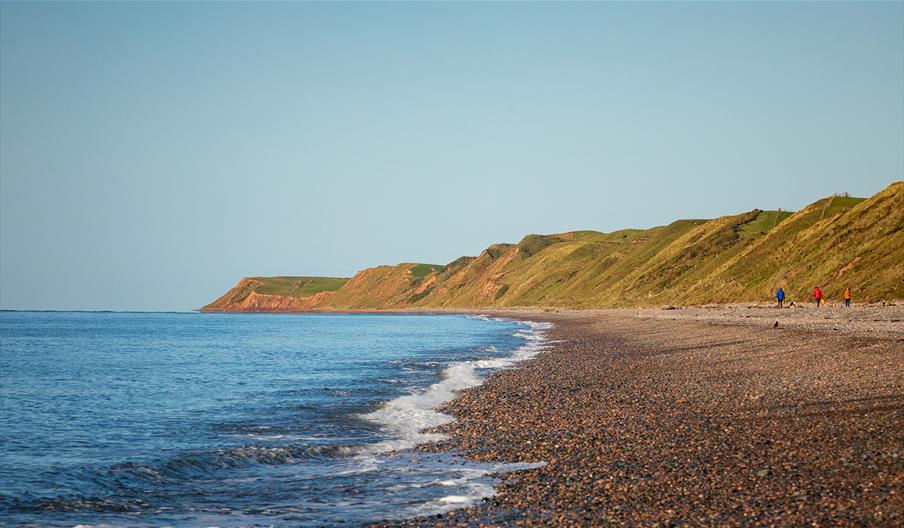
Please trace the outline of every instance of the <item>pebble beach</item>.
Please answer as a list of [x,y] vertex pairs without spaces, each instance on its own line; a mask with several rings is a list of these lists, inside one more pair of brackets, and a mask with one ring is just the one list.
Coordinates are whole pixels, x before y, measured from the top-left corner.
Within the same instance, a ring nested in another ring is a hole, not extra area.
[[541,468],[500,475],[496,495],[475,506],[431,517],[381,522],[379,526],[788,526],[901,526],[904,518],[904,305],[854,307],[802,307],[779,309],[762,305],[719,306],[684,309],[572,311],[528,310],[500,312],[496,314],[552,323],[551,346],[535,359],[491,376],[483,385],[464,391],[441,409],[457,419],[439,429],[448,439],[420,447],[425,450],[453,450],[479,461],[542,462]]

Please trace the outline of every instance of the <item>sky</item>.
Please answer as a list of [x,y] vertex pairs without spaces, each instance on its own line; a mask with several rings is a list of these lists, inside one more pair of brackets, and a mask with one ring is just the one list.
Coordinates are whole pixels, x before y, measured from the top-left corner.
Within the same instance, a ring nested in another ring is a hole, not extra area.
[[518,242],[525,234],[652,227],[683,218],[709,218],[761,208],[795,210],[834,192],[868,197],[904,176],[904,3],[4,3],[0,4],[0,309],[191,310],[210,302],[244,276],[285,275],[349,276],[366,267],[403,262],[446,263],[497,242]]

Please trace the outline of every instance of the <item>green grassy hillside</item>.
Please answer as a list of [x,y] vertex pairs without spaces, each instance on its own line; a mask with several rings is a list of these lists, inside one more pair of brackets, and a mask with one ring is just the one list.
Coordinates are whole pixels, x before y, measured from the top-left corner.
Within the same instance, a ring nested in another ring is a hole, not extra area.
[[426,264],[416,264],[411,267],[411,272],[414,277],[419,279],[423,278],[432,273],[441,271],[446,267],[442,265]]
[[292,298],[296,299],[314,296],[322,292],[332,292],[340,289],[349,279],[341,278],[294,276],[278,276],[274,277],[256,277],[244,278],[233,288],[216,300],[203,308],[203,310],[225,310],[236,309],[253,293],[263,295]]
[[837,298],[846,286],[853,289],[857,302],[904,298],[904,182],[897,182],[870,198],[827,197],[796,212],[757,210],[710,220],[680,220],[668,225],[644,230],[626,230],[610,233],[580,231],[550,235],[527,235],[517,244],[494,244],[475,257],[462,257],[445,266],[421,264],[382,266],[362,271],[351,280],[295,277],[249,278],[209,306],[232,306],[248,289],[272,295],[300,297],[328,291],[313,301],[317,308],[358,309],[421,307],[556,306],[568,307],[649,306],[667,303],[684,305],[769,300],[775,288],[782,285],[791,299],[806,300],[811,289],[818,284],[830,298]]
[[284,295],[294,297],[304,297],[325,291],[334,291],[339,289],[349,280],[342,278],[316,277],[288,276],[279,276],[275,277],[256,277],[252,279],[262,282],[262,284],[256,291],[261,294],[276,295]]

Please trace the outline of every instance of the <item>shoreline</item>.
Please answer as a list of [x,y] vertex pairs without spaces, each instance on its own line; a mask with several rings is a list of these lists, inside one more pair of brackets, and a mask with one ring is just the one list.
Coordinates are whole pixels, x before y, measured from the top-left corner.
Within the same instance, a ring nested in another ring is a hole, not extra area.
[[472,313],[554,323],[548,334],[552,347],[516,368],[491,374],[481,386],[464,390],[438,410],[456,418],[435,430],[450,436],[445,441],[419,446],[419,450],[455,450],[478,462],[546,462],[542,468],[499,475],[497,495],[484,503],[438,516],[379,522],[377,526],[526,526],[626,524],[695,525],[855,524],[892,525],[904,523],[904,349],[904,306],[757,310],[754,306],[659,310],[597,310],[591,311],[479,310]]

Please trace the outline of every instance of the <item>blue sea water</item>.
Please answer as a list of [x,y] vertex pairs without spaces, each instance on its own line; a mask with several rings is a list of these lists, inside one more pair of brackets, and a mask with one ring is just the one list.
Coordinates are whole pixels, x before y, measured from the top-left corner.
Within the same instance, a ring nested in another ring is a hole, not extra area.
[[543,349],[543,325],[460,315],[307,315],[156,313],[12,312],[0,312],[0,523],[10,525],[63,526],[282,526],[357,525],[382,519],[437,513],[464,506],[492,493],[492,473],[520,469],[523,465],[485,465],[468,462],[453,454],[424,454],[409,448],[436,437],[420,431],[452,419],[432,410],[461,389],[478,384],[487,371],[507,367]]

